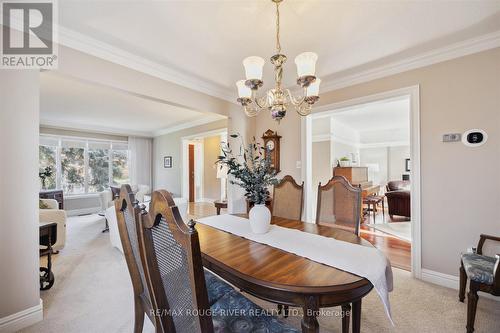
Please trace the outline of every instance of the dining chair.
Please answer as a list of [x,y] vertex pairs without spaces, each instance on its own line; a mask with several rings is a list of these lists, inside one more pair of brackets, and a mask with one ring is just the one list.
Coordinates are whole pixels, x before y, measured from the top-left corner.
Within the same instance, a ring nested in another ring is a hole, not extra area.
[[154,295],[155,301],[155,313],[158,317],[163,332],[191,333],[198,332],[208,333],[215,332],[240,332],[251,329],[274,332],[299,332],[296,328],[289,327],[282,323],[275,317],[267,314],[259,307],[235,290],[227,293],[216,302],[210,306],[206,282],[204,278],[201,253],[198,235],[195,227],[196,223],[192,220],[185,224],[168,191],[160,190],[153,193],[150,205],[149,212],[141,211],[142,233],[147,267],[150,274],[150,289]]
[[[340,228],[354,233],[359,237],[359,232],[361,212],[361,187],[352,186],[344,176],[334,176],[324,185],[318,184],[316,220],[316,224],[331,226]],[[345,315],[342,318],[342,333],[349,332],[349,327],[351,304],[343,304],[341,307]]]
[[301,221],[303,202],[303,182],[299,186],[291,175],[285,175],[279,184],[275,185],[273,188],[272,216]]
[[319,183],[318,188],[317,200],[316,223],[331,226],[338,227],[350,231],[359,236],[360,219],[361,211],[361,195],[362,191],[360,187],[352,186],[344,176],[333,176],[326,185]]
[[494,257],[483,255],[483,246],[487,240],[500,242],[500,237],[482,234],[477,247],[475,253],[465,253],[461,255],[460,277],[459,298],[460,302],[464,302],[467,280],[470,280],[469,285],[469,291],[467,295],[468,300],[467,309],[467,320],[466,329],[467,333],[472,333],[474,330],[474,326],[478,297],[478,291],[485,292],[495,296],[500,296],[500,253]]
[[119,233],[126,262],[132,283],[134,296],[134,310],[135,314],[134,325],[134,333],[142,332],[145,314],[149,317],[153,324],[157,327],[156,319],[153,314],[152,310],[153,308],[152,295],[148,289],[147,280],[147,273],[144,269],[141,260],[145,259],[140,257],[145,252],[140,249],[142,245],[139,241],[138,232],[142,231],[138,224],[138,218],[140,213],[140,209],[132,191],[130,185],[122,185],[119,195],[118,200],[115,200],[115,208]]

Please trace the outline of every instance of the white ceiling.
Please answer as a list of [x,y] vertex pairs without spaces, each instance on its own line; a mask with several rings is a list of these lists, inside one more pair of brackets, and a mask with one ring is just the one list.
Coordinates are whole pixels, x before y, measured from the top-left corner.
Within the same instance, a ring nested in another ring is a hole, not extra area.
[[[409,134],[409,100],[405,98],[388,101],[375,102],[355,107],[344,111],[336,112],[330,116],[334,121],[338,121],[352,129],[358,132],[375,131],[383,131],[401,129],[405,129]],[[323,125],[328,122],[324,117],[313,119],[313,124],[314,134],[327,134],[330,128]]]
[[128,135],[152,136],[192,126],[198,124],[206,123],[224,118],[223,116],[198,112],[143,97],[130,94],[107,87],[79,81],[49,72],[42,72],[40,76],[41,85],[40,110],[41,124],[71,129],[89,130]]
[[[59,1],[59,21],[63,27],[105,43],[116,50],[125,51],[175,71],[180,76],[192,78],[201,89],[202,81],[217,90],[235,94],[234,82],[244,76],[241,60],[250,55],[258,55],[267,59],[274,54],[274,6],[270,0],[248,1],[113,1]],[[427,52],[431,50],[494,32],[500,31],[500,1],[358,1],[286,0],[281,6],[282,40],[283,52],[289,56],[285,74],[287,84],[293,84],[295,76],[293,58],[302,51],[313,51],[318,53],[317,73],[320,77],[331,78],[348,71],[391,63]],[[269,85],[272,77],[272,68],[267,61],[265,77]]]

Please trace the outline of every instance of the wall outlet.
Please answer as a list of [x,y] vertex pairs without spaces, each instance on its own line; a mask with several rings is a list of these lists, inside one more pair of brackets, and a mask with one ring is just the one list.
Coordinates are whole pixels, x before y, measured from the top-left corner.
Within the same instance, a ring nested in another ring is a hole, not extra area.
[[297,169],[301,169],[301,161],[296,161],[296,167]]
[[459,133],[447,133],[449,134],[444,134],[442,140],[444,142],[456,142],[461,141],[461,134]]

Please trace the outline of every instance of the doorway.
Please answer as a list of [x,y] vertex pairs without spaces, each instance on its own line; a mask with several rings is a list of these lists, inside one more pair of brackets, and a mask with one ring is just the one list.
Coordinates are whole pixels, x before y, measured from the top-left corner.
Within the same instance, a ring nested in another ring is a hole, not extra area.
[[[316,112],[302,119],[302,176],[305,182],[305,204],[304,221],[313,222],[315,217],[314,207],[318,178],[318,171],[313,167],[314,154],[319,156],[314,147],[314,142],[329,140],[334,136],[339,144],[334,150],[330,141],[323,149],[332,153],[335,149],[338,156],[331,154],[327,160],[326,171],[319,171],[329,173],[327,177],[333,175],[333,167],[337,166],[339,160],[350,161],[350,165],[364,167],[372,182],[381,183],[390,179],[385,179],[389,173],[391,152],[395,156],[405,149],[392,149],[386,148],[385,163],[380,163],[376,161],[382,157],[375,155],[375,149],[365,155],[364,162],[359,153],[359,146],[355,149],[349,149],[345,147],[352,142],[345,129],[336,128],[334,132],[328,131],[326,138],[313,127],[314,119],[329,118],[329,122],[321,121],[323,125],[330,124],[331,118],[342,114],[349,118],[357,111],[367,106],[396,101],[406,100],[408,104],[409,132],[407,145],[409,149],[409,163],[407,168],[406,158],[401,157],[396,166],[404,168],[402,172],[398,171],[397,181],[410,178],[411,182],[410,195],[410,212],[411,218],[408,224],[411,246],[406,251],[410,257],[406,269],[410,269],[415,277],[421,278],[421,253],[420,169],[419,86],[413,86],[323,106],[317,109]],[[371,241],[379,235],[379,231],[371,228],[366,228],[362,234]],[[385,252],[388,242],[393,239],[399,240],[390,234],[381,243],[380,249]],[[376,123],[378,119],[370,118],[367,124]],[[402,146],[406,143],[400,142],[393,146]],[[319,154],[324,161],[326,154]],[[384,195],[383,190],[379,192],[380,196]],[[394,133],[388,126],[387,131]],[[381,188],[385,189],[386,182]],[[359,165],[363,162],[368,165]],[[367,144],[364,148],[369,148]]]
[[212,131],[202,132],[188,136],[182,138],[182,177],[181,181],[182,187],[182,197],[189,201],[189,203],[210,203],[212,208],[214,200],[220,200],[225,194],[226,186],[226,177],[222,177],[217,171],[215,163],[220,153],[220,148],[221,142],[227,142],[227,129],[224,128]]

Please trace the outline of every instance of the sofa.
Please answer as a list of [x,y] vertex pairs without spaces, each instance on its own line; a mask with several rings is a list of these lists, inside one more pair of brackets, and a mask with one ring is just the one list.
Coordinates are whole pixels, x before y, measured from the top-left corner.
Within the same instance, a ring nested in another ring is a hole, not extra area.
[[410,207],[411,197],[410,193],[411,185],[410,181],[399,181],[389,181],[386,187],[386,194],[388,205],[389,214],[391,218],[395,215],[404,217],[411,218],[411,205]]
[[[114,196],[119,195],[120,187],[112,187],[109,189],[107,189],[99,193],[101,201],[102,211],[104,211],[108,208],[114,206]],[[131,188],[134,193],[136,199],[140,202],[144,202],[144,196],[150,192],[150,186],[146,185],[131,185]]]
[[64,248],[65,244],[66,236],[66,224],[67,216],[65,211],[59,209],[59,205],[57,201],[53,199],[40,199],[48,208],[39,210],[39,223],[56,222],[57,224],[57,238],[56,242],[53,247],[53,251],[58,251]]

